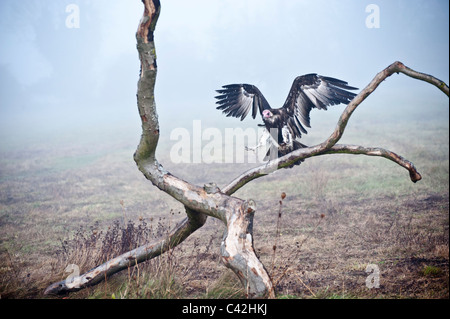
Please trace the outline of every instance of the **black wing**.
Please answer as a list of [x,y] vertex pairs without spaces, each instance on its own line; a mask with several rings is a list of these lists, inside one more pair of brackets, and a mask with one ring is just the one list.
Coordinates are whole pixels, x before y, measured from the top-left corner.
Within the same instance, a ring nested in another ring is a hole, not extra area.
[[232,84],[223,86],[221,90],[216,90],[220,95],[214,97],[219,100],[215,102],[220,106],[216,107],[224,112],[227,116],[240,117],[242,121],[247,115],[251,108],[252,110],[252,117],[255,119],[258,108],[260,113],[265,109],[271,109],[267,101],[258,88],[253,85],[247,84]]
[[345,90],[354,90],[358,89],[347,85],[347,82],[334,78],[321,76],[316,74],[308,74],[297,77],[294,81],[288,96],[282,108],[283,113],[287,115],[286,121],[294,133],[295,137],[301,137],[300,131],[306,132],[303,126],[310,127],[310,112],[313,108],[324,109],[326,110],[328,106],[342,103],[347,105],[357,94]]

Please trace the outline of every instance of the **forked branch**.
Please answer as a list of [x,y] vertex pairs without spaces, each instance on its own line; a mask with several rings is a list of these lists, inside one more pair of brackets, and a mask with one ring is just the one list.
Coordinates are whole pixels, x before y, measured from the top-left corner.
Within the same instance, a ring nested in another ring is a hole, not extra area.
[[98,283],[113,274],[135,264],[155,257],[180,243],[197,229],[203,225],[208,215],[217,218],[224,222],[227,227],[222,241],[221,250],[223,263],[236,273],[246,288],[247,297],[274,296],[274,291],[269,277],[264,267],[257,257],[254,251],[252,233],[253,217],[257,207],[252,200],[247,201],[224,194],[212,183],[201,187],[189,183],[167,172],[157,160],[155,154],[159,138],[159,126],[154,95],[154,89],[157,71],[156,56],[153,34],[159,14],[160,8],[159,0],[143,0],[144,6],[144,13],[136,33],[137,47],[141,64],[141,70],[138,85],[137,99],[138,109],[142,125],[142,133],[140,142],[134,155],[135,161],[139,169],[147,179],[151,181],[156,187],[170,195],[186,207],[187,217],[172,230],[168,236],[154,243],[145,245],[115,258],[95,268],[80,276],[73,278],[70,282],[66,280],[53,284],[46,289],[45,294],[59,294],[78,290]]
[[438,88],[449,97],[449,86],[442,81],[430,75],[418,72],[406,67],[403,63],[396,61],[377,74],[371,82],[347,105],[339,119],[335,129],[328,139],[317,145],[306,148],[299,149],[258,167],[251,169],[237,177],[221,190],[226,194],[231,195],[249,182],[255,179],[266,175],[275,170],[289,166],[298,160],[320,155],[337,153],[356,154],[362,154],[372,156],[380,156],[391,160],[408,170],[412,182],[416,182],[420,180],[421,176],[412,163],[401,156],[391,151],[381,148],[368,148],[360,146],[348,145],[334,145],[339,141],[343,134],[347,124],[351,116],[356,109],[378,86],[382,82],[388,77],[395,73],[402,73],[408,76],[430,83]]

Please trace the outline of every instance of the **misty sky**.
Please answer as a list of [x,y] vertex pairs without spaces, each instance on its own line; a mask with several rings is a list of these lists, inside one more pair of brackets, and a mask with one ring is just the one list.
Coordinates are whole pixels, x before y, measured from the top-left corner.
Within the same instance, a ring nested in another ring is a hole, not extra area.
[[[361,89],[368,84],[375,74],[398,59],[413,69],[431,74],[449,83],[449,2],[445,0],[364,1],[360,0],[316,1],[288,0],[162,0],[162,9],[155,34],[158,68],[156,99],[162,129],[184,121],[189,128],[193,120],[226,121],[231,125],[239,124],[237,119],[224,118],[215,108],[215,90],[228,83],[250,83],[258,86],[273,107],[282,106],[295,76],[313,72],[342,79]],[[135,94],[139,70],[135,32],[144,7],[140,0],[83,0],[75,1],[21,0],[2,0],[0,4],[0,133],[3,139],[15,129],[29,124],[36,130],[44,130],[121,123],[139,128]],[[387,80],[366,104],[381,113],[399,107],[421,116],[438,109],[448,114],[448,99],[435,87],[397,74]],[[365,10],[370,3],[379,7],[379,27],[368,28],[365,21],[371,13]],[[79,9],[79,27],[71,28],[66,24],[70,14],[65,7],[74,3]]]

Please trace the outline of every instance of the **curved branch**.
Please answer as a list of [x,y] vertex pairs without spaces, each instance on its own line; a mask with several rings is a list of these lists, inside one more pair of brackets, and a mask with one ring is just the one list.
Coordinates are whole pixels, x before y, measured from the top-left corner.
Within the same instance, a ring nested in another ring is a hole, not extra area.
[[398,71],[413,78],[419,79],[429,83],[435,86],[448,96],[449,96],[449,87],[445,82],[438,79],[431,75],[426,74],[424,73],[418,72],[404,65],[400,62],[395,62],[397,63],[396,67]]
[[319,152],[319,146],[300,149],[290,153],[284,156],[271,161],[266,164],[249,170],[235,179],[221,190],[226,194],[231,195],[246,184],[252,180],[269,174],[266,172],[272,172],[277,169],[287,167],[294,163],[299,159],[305,159],[310,157],[331,154],[347,154],[375,156],[383,157],[392,161],[403,167],[409,171],[411,182],[417,182],[422,178],[420,174],[411,162],[399,155],[386,149],[380,148],[365,147],[357,145],[336,144],[329,149]]
[[55,283],[49,286],[44,293],[46,295],[58,295],[76,291],[97,284],[113,274],[144,261],[154,258],[162,254],[181,243],[190,235],[199,228],[203,226],[206,221],[206,216],[202,214],[197,214],[187,211],[187,217],[179,223],[163,238],[159,240],[139,247],[133,250],[123,254],[108,261],[103,264],[92,269],[82,275]]
[[449,94],[449,87],[442,81],[430,75],[418,72],[406,67],[403,63],[396,61],[380,72],[373,79],[347,106],[344,110],[339,119],[335,129],[328,139],[318,145],[297,150],[275,160],[269,162],[261,166],[251,169],[237,177],[221,190],[226,194],[231,195],[249,182],[255,179],[266,175],[278,169],[288,167],[297,161],[297,160],[319,155],[335,153],[362,154],[373,156],[379,156],[387,158],[406,168],[410,173],[410,177],[413,182],[416,182],[422,178],[412,163],[400,156],[390,151],[379,148],[365,148],[361,146],[342,146],[335,147],[343,134],[350,117],[355,110],[378,86],[383,81],[394,73],[401,73],[414,78],[428,82],[437,87],[448,96]]
[[218,218],[225,222],[226,220],[227,207],[226,203],[230,200],[238,200],[242,205],[243,201],[239,199],[231,199],[218,191],[210,192],[201,187],[189,183],[167,172],[157,160],[155,154],[159,138],[159,125],[154,94],[154,90],[157,72],[156,55],[155,46],[153,40],[153,34],[160,11],[160,5],[159,0],[143,0],[145,8],[144,13],[136,33],[137,45],[141,67],[140,77],[138,82],[137,103],[142,125],[142,135],[138,146],[134,155],[134,159],[139,169],[147,179],[151,181],[156,187],[170,195],[180,202],[188,208],[194,211]]
[[409,171],[410,178],[412,182],[416,182],[422,179],[420,174],[415,167],[414,164],[401,156],[391,151],[381,148],[364,147],[357,145],[352,145],[336,144],[330,149],[321,154],[350,154],[359,155],[361,154],[369,156],[376,156],[383,157],[392,161],[403,167]]
[[382,82],[388,77],[395,73],[402,73],[408,76],[431,83],[442,91],[449,97],[449,87],[442,81],[430,75],[418,72],[406,67],[403,63],[396,61],[377,74],[371,82],[347,105],[338,121],[335,130],[327,140],[320,144],[321,151],[328,149],[339,141],[342,136],[349,119],[352,114],[355,110],[379,85]]

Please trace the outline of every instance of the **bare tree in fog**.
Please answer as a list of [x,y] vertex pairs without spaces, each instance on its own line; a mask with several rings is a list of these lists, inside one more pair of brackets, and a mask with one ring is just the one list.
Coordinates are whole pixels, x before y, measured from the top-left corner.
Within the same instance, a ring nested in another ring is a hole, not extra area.
[[356,109],[378,86],[382,81],[395,73],[402,73],[413,78],[425,81],[437,87],[448,96],[449,88],[445,83],[430,75],[417,72],[407,67],[400,62],[395,62],[376,75],[373,79],[347,106],[340,117],[334,131],[329,138],[317,145],[296,150],[286,155],[243,173],[221,189],[213,183],[207,184],[202,187],[194,185],[166,171],[156,158],[155,153],[159,137],[159,126],[154,95],[154,89],[157,71],[155,46],[153,36],[160,10],[160,0],[143,0],[144,12],[136,34],[137,44],[141,67],[137,96],[139,113],[142,124],[142,136],[134,156],[138,168],[153,185],[170,195],[185,206],[187,216],[173,228],[167,236],[157,241],[144,245],[117,257],[79,276],[53,284],[46,289],[45,294],[59,294],[74,291],[97,284],[109,276],[122,270],[160,255],[181,243],[194,232],[204,225],[208,216],[221,220],[226,226],[220,248],[221,258],[224,264],[235,272],[241,281],[249,298],[266,297],[275,298],[274,285],[266,269],[255,253],[253,242],[253,220],[256,210],[256,204],[252,199],[246,200],[231,196],[239,189],[251,181],[279,169],[288,167],[300,160],[305,160],[309,157],[341,153],[383,157],[392,161],[408,170],[411,181],[416,182],[420,180],[421,176],[412,163],[401,156],[387,149],[341,144],[337,144],[343,134],[351,115]]

